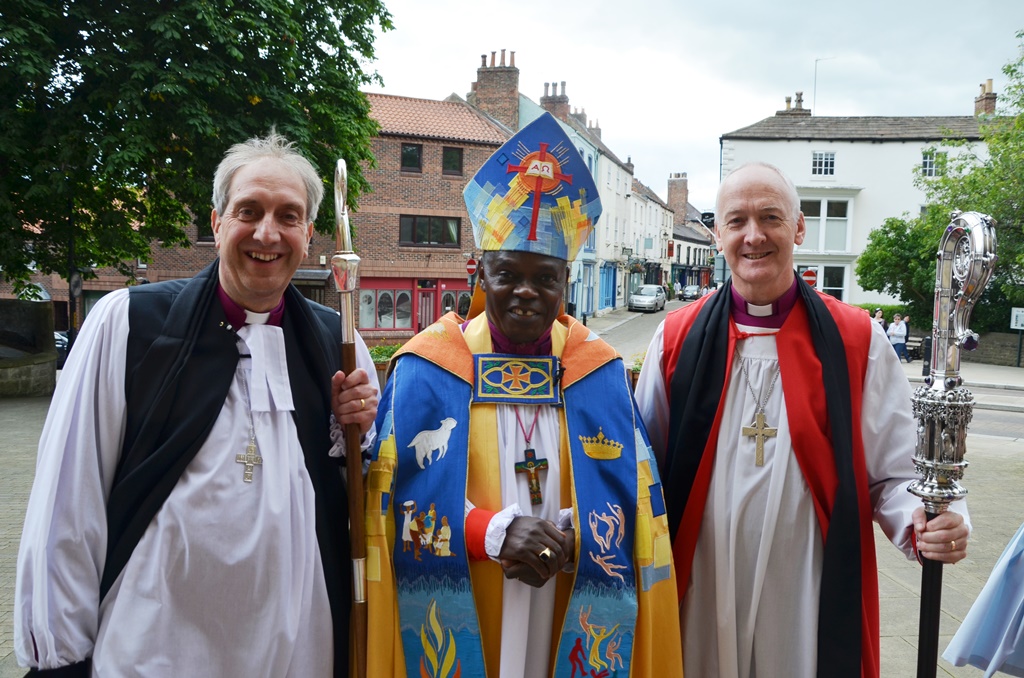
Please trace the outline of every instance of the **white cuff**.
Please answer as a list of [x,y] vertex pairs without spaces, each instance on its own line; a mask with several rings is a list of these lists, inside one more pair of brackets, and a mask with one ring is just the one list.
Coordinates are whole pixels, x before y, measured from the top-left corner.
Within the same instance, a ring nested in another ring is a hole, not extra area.
[[563,532],[569,529],[574,529],[573,520],[572,521],[573,513],[572,508],[561,508],[559,514],[558,519],[556,523],[556,527]]
[[485,535],[485,553],[493,560],[498,560],[508,527],[514,519],[523,515],[517,502],[505,508],[493,516],[489,522]]
[[[330,416],[330,428],[329,435],[333,444],[329,452],[329,456],[333,457],[342,458],[346,458],[346,448],[344,430],[332,413]],[[374,424],[367,433],[361,437],[361,450],[365,452],[372,447],[376,439],[376,429]]]

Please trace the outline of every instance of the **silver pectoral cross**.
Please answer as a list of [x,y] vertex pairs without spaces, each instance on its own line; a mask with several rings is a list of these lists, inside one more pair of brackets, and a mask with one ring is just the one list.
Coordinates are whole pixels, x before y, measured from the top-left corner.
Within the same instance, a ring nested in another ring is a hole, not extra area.
[[755,421],[751,426],[742,427],[741,433],[743,436],[754,437],[756,444],[756,453],[755,462],[757,466],[764,466],[764,445],[766,438],[777,436],[777,429],[768,427],[765,422],[765,416],[763,412],[756,412]]
[[243,481],[250,484],[253,480],[254,465],[262,465],[263,462],[262,457],[257,454],[258,450],[254,440],[250,440],[245,454],[236,454],[236,463],[240,463],[245,465],[243,476]]

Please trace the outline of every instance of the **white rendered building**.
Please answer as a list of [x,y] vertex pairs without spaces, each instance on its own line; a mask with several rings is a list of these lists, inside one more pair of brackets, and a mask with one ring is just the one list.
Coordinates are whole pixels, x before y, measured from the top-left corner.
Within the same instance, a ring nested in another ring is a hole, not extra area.
[[992,93],[990,79],[976,100],[976,116],[926,116],[816,117],[802,106],[802,93],[797,92],[795,108],[786,97],[787,108],[755,124],[721,135],[721,177],[748,161],[764,161],[777,166],[796,183],[808,231],[803,244],[796,249],[795,262],[799,272],[812,267],[817,270],[817,288],[852,304],[898,302],[882,293],[860,289],[854,272],[856,259],[866,248],[869,233],[890,217],[917,216],[924,205],[925,194],[914,185],[915,174],[935,175],[936,154],[947,150],[938,146],[944,138],[966,139],[969,145],[956,151],[986,154],[984,143],[980,141],[978,116],[994,114],[996,94]]

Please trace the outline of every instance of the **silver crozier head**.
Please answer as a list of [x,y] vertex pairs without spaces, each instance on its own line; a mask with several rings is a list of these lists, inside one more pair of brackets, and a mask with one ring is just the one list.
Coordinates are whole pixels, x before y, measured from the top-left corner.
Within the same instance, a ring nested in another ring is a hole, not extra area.
[[330,261],[337,290],[341,293],[352,292],[356,289],[358,281],[358,270],[360,259],[353,251],[347,204],[347,166],[344,159],[339,159],[337,163],[334,182],[337,250]]
[[353,251],[347,204],[347,165],[344,159],[339,159],[337,163],[334,182],[337,250],[331,258],[331,267],[337,290],[340,294],[341,329],[343,343],[351,343],[355,341],[353,296],[358,284],[358,272],[360,259]]
[[964,461],[966,432],[972,417],[974,400],[970,391],[963,386],[959,371],[961,350],[975,350],[979,337],[968,328],[971,311],[983,292],[992,275],[996,260],[995,248],[996,242],[994,219],[978,212],[954,212],[939,245],[934,300],[931,364],[932,368],[925,386],[918,388],[913,395],[913,411],[917,421],[917,441],[914,459],[916,471],[923,477],[910,485],[909,491],[921,498],[929,515],[944,512],[950,503],[965,496],[968,491],[958,484],[968,463]]

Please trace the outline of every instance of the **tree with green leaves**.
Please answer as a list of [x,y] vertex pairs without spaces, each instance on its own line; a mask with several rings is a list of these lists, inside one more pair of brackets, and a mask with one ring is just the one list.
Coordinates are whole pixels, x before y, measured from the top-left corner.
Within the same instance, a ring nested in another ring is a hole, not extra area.
[[[195,0],[161,3],[120,0],[6,0],[0,10],[0,192],[0,269],[19,294],[29,290],[31,268],[68,277],[72,267],[114,267],[130,278],[137,258],[148,259],[151,241],[158,240],[166,246],[188,246],[184,228],[194,222],[207,231],[214,169],[229,145],[266,133],[272,127],[296,143],[331,186],[336,158],[348,160],[350,204],[368,187],[359,166],[373,161],[369,141],[377,130],[361,87],[377,80],[376,73],[364,73],[362,65],[373,59],[374,28],[391,29],[391,18],[381,0],[253,0],[244,3]],[[333,202],[327,199],[319,215],[318,231],[333,232]]]
[[868,245],[855,266],[861,287],[899,297],[916,317],[931,317],[937,246],[953,210],[976,211],[991,215],[997,222],[997,263],[995,277],[974,311],[972,324],[978,329],[1002,330],[1008,326],[1010,307],[1024,305],[1024,30],[1016,34],[1021,41],[1021,51],[1016,60],[1004,66],[1003,72],[1009,79],[997,115],[981,120],[980,131],[987,153],[979,154],[972,151],[963,140],[946,140],[939,147],[953,152],[935,154],[940,169],[935,177],[916,176],[916,184],[924,190],[928,207],[923,216],[916,218],[891,218],[869,235]]

